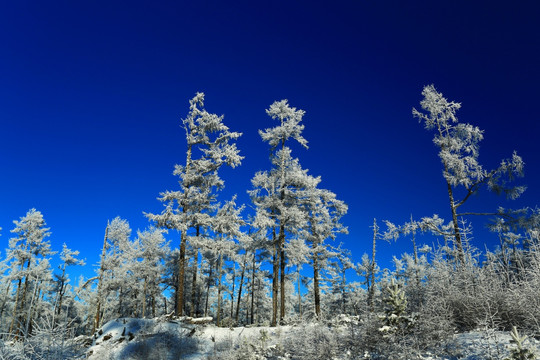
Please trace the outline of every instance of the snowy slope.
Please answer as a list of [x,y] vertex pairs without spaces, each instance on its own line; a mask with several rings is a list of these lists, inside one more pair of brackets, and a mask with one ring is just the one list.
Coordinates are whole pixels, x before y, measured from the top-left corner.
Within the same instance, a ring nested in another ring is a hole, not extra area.
[[110,321],[97,331],[93,344],[87,351],[88,359],[93,360],[112,359],[164,359],[172,357],[194,360],[204,359],[228,349],[233,348],[244,341],[263,341],[265,346],[271,346],[276,340],[283,336],[290,330],[289,325],[275,328],[265,327],[250,327],[223,328],[204,324],[208,319],[197,319],[185,318],[178,320],[169,320],[165,318],[147,319],[122,318]]
[[[262,349],[254,359],[273,359],[292,360],[298,358],[283,351],[277,357],[275,349],[286,347],[291,341],[301,343],[306,334],[313,332],[316,325],[304,325],[297,327],[288,326],[274,327],[250,327],[220,328],[210,324],[208,318],[198,319],[185,318],[179,319],[168,319],[163,317],[154,319],[143,319],[125,318],[113,320],[104,325],[97,333],[92,346],[85,353],[89,360],[160,359],[186,359],[191,360],[222,359],[237,359],[242,353],[242,349],[255,348]],[[419,358],[426,360],[472,360],[503,359],[509,355],[509,350],[512,346],[509,333],[496,331],[477,331],[456,335],[447,345],[448,355],[443,356],[427,352]],[[353,358],[347,350],[343,349],[338,351],[339,355],[327,360],[352,360]],[[540,354],[540,343],[531,338],[527,343]],[[340,331],[340,328],[332,328],[333,332]],[[363,359],[371,359],[367,354]]]

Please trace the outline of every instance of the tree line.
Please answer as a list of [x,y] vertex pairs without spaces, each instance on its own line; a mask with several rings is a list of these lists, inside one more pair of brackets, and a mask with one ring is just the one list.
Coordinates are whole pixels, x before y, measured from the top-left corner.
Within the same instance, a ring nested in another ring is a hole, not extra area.
[[[229,130],[222,117],[206,111],[202,92],[190,100],[188,114],[182,121],[187,147],[184,162],[175,166],[174,175],[179,178],[177,189],[163,191],[157,199],[164,204],[161,213],[145,213],[151,226],[133,236],[128,221],[120,218],[111,219],[105,228],[100,260],[95,276],[72,285],[67,274],[68,266],[85,265],[78,253],[64,246],[60,255],[61,265],[55,272],[51,268],[50,232],[41,213],[33,208],[17,221],[0,267],[0,332],[6,336],[25,339],[32,334],[34,325],[44,318],[52,319],[54,326],[65,325],[78,334],[91,334],[109,319],[120,317],[153,317],[169,314],[177,316],[212,316],[217,326],[226,326],[267,323],[272,326],[298,321],[320,321],[342,314],[374,314],[388,306],[389,301],[400,308],[400,314],[424,313],[426,318],[450,316],[452,326],[467,329],[479,324],[480,305],[470,303],[489,281],[496,282],[502,293],[537,279],[532,267],[536,264],[540,214],[537,209],[499,210],[478,212],[461,211],[461,207],[484,188],[512,199],[519,197],[526,188],[513,185],[513,180],[523,175],[524,162],[516,153],[493,170],[485,170],[478,160],[483,131],[472,125],[459,122],[456,114],[461,104],[449,101],[430,84],[422,92],[421,110],[413,109],[413,113],[434,136],[433,141],[439,151],[450,209],[449,223],[435,214],[399,224],[384,221],[384,232],[374,219],[370,253],[355,265],[350,253],[334,240],[348,231],[341,218],[347,213],[347,206],[334,192],[320,187],[321,177],[309,174],[293,154],[291,143],[307,148],[308,141],[302,136],[304,111],[290,106],[287,100],[275,101],[265,112],[278,125],[258,131],[262,141],[268,144],[271,154],[268,170],[255,173],[248,191],[254,211],[246,215],[245,206],[237,204],[236,196],[224,201],[219,195],[225,184],[219,173],[223,168],[240,166],[243,158],[235,142],[243,134]],[[469,241],[471,229],[467,217],[489,215],[494,219],[490,226],[501,243],[496,251],[485,251],[484,262]],[[411,237],[413,254],[394,259],[395,271],[381,270],[376,261],[377,241],[401,238]],[[499,309],[497,322],[505,327],[515,326],[514,311]],[[428,233],[443,241],[439,247],[418,246],[418,236]],[[363,281],[350,282],[345,278],[348,270],[357,272]],[[179,246],[172,246],[165,236],[178,234]],[[528,316],[540,321],[540,308]],[[445,316],[434,304],[451,312]],[[385,287],[393,297],[385,298]],[[443,305],[435,294],[448,301]]]

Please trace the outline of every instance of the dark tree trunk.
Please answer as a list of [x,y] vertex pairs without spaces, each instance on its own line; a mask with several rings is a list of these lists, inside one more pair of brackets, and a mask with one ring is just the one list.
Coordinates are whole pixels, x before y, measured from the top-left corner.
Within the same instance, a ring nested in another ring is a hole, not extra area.
[[464,264],[465,259],[462,241],[461,235],[458,222],[457,215],[457,210],[454,199],[453,192],[452,188],[449,182],[447,182],[447,186],[451,208],[453,225],[455,238],[456,242],[455,242],[458,253],[458,259],[460,264]]
[[313,264],[314,276],[313,280],[314,282],[314,291],[315,311],[317,319],[317,320],[321,320],[320,299],[319,278],[319,269],[318,254],[314,252]]
[[279,243],[280,253],[280,307],[280,323],[283,323],[285,315],[285,249],[284,251],[285,243],[285,238],[284,229],[281,225],[280,234],[280,239]]
[[275,227],[273,230],[273,238],[274,248],[273,261],[272,294],[272,313],[271,326],[274,327],[277,325],[278,299],[278,287],[279,265],[279,246],[276,238]]
[[254,304],[255,284],[255,258],[255,253],[254,251],[253,258],[252,270],[251,287],[251,324],[254,324]]
[[244,259],[242,268],[239,286],[238,296],[237,303],[235,318],[235,322],[238,324],[239,316],[239,312],[241,300],[243,283],[244,279],[247,262],[247,251],[245,255],[244,254]]
[[[190,316],[196,316],[197,314],[197,310],[196,312],[197,306],[196,307],[197,297],[197,283],[198,261],[198,250],[195,250],[194,263],[193,275],[192,282],[191,303]],[[196,227],[196,237],[198,238],[200,234],[200,227],[198,224]]]
[[101,312],[101,307],[103,294],[103,276],[105,271],[104,266],[104,262],[106,254],[107,243],[108,237],[108,230],[109,222],[106,228],[102,250],[100,268],[98,281],[97,298],[96,314],[95,315],[94,322],[91,335],[93,335],[100,324],[101,318],[100,316]]
[[180,253],[179,262],[179,267],[177,283],[176,303],[175,316],[183,316],[184,298],[185,263],[186,247],[186,237],[185,232],[182,232],[181,235]]
[[236,271],[235,264],[233,261],[233,273],[232,280],[231,299],[231,303],[230,316],[231,320],[233,319],[234,307],[234,303],[235,287]]

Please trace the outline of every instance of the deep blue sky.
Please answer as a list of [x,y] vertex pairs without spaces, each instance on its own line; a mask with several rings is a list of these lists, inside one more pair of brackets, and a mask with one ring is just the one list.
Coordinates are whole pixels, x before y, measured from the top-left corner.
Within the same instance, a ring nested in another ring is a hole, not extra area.
[[[293,154],[311,174],[323,176],[322,186],[332,190],[350,206],[345,221],[351,235],[340,237],[358,262],[363,252],[369,252],[373,217],[404,223],[411,214],[418,217],[436,214],[449,219],[448,199],[433,138],[411,114],[411,107],[420,105],[422,86],[433,83],[447,98],[463,103],[458,118],[486,130],[479,157],[488,169],[516,150],[525,159],[527,191],[519,202],[510,203],[487,192],[469,201],[468,210],[492,210],[499,206],[537,206],[540,192],[539,116],[540,50],[539,4],[534,1],[511,2],[359,1],[140,2],[90,1],[5,1],[0,12],[0,158],[0,247],[3,256],[14,221],[34,207],[41,211],[51,229],[53,247],[59,251],[63,242],[81,251],[89,264],[97,263],[107,220],[119,216],[127,219],[135,230],[149,225],[142,212],[161,212],[162,204],[155,199],[161,191],[177,188],[177,180],[172,174],[174,164],[185,161],[184,131],[178,126],[188,110],[188,101],[198,90],[206,93],[206,109],[225,116],[225,122],[231,129],[245,133],[237,144],[246,158],[240,168],[223,172],[226,185],[222,200],[238,192],[241,202],[250,202],[245,192],[255,171],[269,169],[268,150],[256,130],[276,125],[264,112],[273,101],[287,98],[291,105],[305,110],[305,134],[311,149],[294,148]],[[383,260],[411,249],[409,240],[381,247]],[[497,241],[478,230],[476,243],[492,245]],[[477,230],[486,222],[480,219],[473,224]],[[171,238],[174,247],[179,239]]]

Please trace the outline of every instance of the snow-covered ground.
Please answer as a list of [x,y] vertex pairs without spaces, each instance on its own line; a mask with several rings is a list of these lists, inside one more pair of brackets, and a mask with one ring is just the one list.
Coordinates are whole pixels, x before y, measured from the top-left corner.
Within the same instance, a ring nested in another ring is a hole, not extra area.
[[[97,333],[92,346],[88,348],[86,355],[89,360],[144,359],[179,359],[197,360],[233,358],[241,355],[241,350],[234,355],[234,349],[251,348],[270,349],[267,353],[272,354],[271,349],[282,346],[292,338],[301,341],[302,331],[309,332],[311,327],[307,324],[300,327],[287,326],[271,327],[248,327],[220,328],[208,323],[211,319],[168,319],[164,317],[156,319],[140,319],[124,318],[111,321],[104,325]],[[441,356],[427,352],[419,358],[427,360],[476,360],[503,359],[509,355],[509,350],[512,346],[509,333],[494,331],[477,331],[457,335],[448,344],[451,355]],[[540,354],[540,343],[533,339],[529,339],[527,344]],[[327,360],[349,360],[354,359],[344,350],[341,355]],[[279,356],[268,356],[272,359],[292,360],[297,358],[286,353]],[[257,355],[248,359],[267,359],[263,351]],[[340,331],[335,327],[332,331]],[[366,355],[364,359],[371,358]]]
[[123,318],[110,321],[98,330],[93,344],[87,351],[88,360],[117,359],[139,359],[150,358],[154,360],[161,359],[168,359],[172,355],[180,355],[182,359],[197,360],[212,357],[226,349],[231,349],[245,341],[258,341],[263,346],[271,346],[278,339],[285,336],[291,328],[290,326],[271,327],[244,327],[224,328],[205,323],[212,319],[203,318],[199,319],[184,318],[175,320],[166,318],[148,319]]

